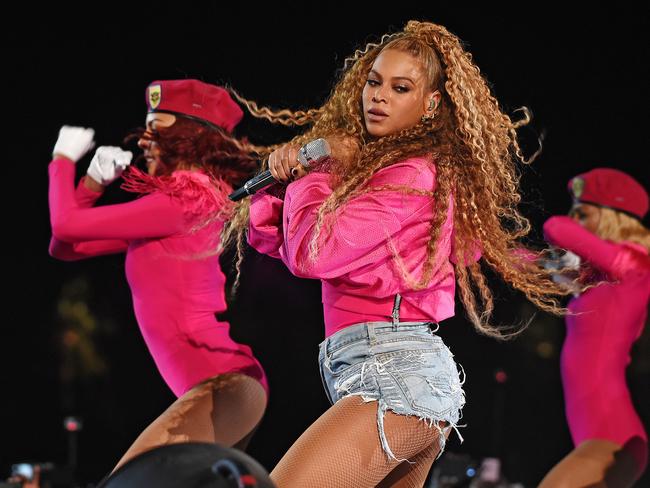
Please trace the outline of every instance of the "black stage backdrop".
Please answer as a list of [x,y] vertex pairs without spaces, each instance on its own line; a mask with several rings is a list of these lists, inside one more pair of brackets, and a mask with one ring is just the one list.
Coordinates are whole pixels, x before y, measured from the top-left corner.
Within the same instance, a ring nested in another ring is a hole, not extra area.
[[[144,88],[153,79],[197,78],[217,84],[230,83],[245,96],[274,107],[305,108],[319,106],[332,88],[335,72],[354,49],[416,18],[441,23],[464,40],[503,106],[510,112],[525,104],[534,111],[534,122],[520,133],[528,155],[534,151],[537,134],[546,132],[543,155],[530,167],[523,167],[524,211],[534,223],[532,242],[539,242],[542,221],[551,214],[566,212],[570,203],[565,187],[569,177],[598,165],[626,170],[650,188],[648,165],[648,13],[616,6],[567,15],[564,10],[535,10],[532,4],[510,10],[461,9],[435,5],[414,7],[376,2],[363,7],[300,7],[259,10],[250,5],[228,10],[221,2],[179,2],[173,7],[157,2],[145,5],[108,2],[73,8],[13,4],[14,14],[5,13],[2,37],[4,90],[4,192],[5,263],[9,266],[2,338],[2,422],[0,452],[0,477],[7,473],[11,463],[26,460],[66,461],[66,439],[61,420],[71,414],[82,416],[85,428],[79,435],[79,479],[92,483],[108,472],[140,431],[175,399],[156,371],[135,323],[121,255],[73,263],[58,262],[48,256],[47,162],[62,123],[95,127],[97,144],[118,144],[128,131],[144,123]],[[492,279],[497,299],[496,322],[509,323],[535,317],[529,329],[515,341],[501,343],[475,334],[461,309],[439,331],[467,372],[464,444],[453,438],[447,449],[475,457],[500,456],[508,479],[533,485],[572,448],[565,420],[559,370],[559,354],[564,335],[563,320],[538,311],[510,288]],[[270,470],[295,439],[327,406],[317,368],[317,346],[323,336],[319,282],[292,277],[280,262],[249,250],[243,270],[242,288],[228,311],[235,339],[250,344],[268,372],[272,392],[268,412],[249,448],[249,453]],[[647,426],[650,422],[650,335],[647,330],[635,347],[628,377],[634,400]],[[295,132],[246,117],[236,132],[262,144],[284,141]],[[112,203],[132,198],[114,185],[99,203]],[[226,253],[221,262],[232,281],[232,254]],[[507,373],[507,383],[497,384],[493,377],[499,368]],[[79,177],[90,160],[80,161]]]

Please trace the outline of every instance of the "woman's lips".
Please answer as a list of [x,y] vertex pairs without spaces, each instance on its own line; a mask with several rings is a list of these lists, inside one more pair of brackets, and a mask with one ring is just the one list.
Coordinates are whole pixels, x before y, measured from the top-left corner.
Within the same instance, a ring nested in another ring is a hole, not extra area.
[[367,113],[367,117],[369,121],[375,122],[379,122],[384,120],[384,119],[388,117],[388,115],[383,114],[375,113],[368,111]]

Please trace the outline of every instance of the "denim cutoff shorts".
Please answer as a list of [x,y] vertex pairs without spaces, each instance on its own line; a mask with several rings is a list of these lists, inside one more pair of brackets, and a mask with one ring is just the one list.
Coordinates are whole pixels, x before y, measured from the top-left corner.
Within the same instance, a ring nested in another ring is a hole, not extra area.
[[[387,409],[397,414],[416,416],[440,432],[440,455],[444,450],[447,434],[452,427],[458,433],[457,426],[465,400],[463,388],[464,373],[459,371],[451,353],[440,337],[436,335],[437,324],[430,322],[365,322],[346,327],[326,339],[319,346],[319,363],[321,376],[329,401],[333,404],[340,399],[353,395],[361,396],[364,401],[378,401],[377,424],[382,447],[389,458],[396,459],[388,444],[384,430],[384,416]],[[444,426],[439,425],[441,421],[447,422]]]

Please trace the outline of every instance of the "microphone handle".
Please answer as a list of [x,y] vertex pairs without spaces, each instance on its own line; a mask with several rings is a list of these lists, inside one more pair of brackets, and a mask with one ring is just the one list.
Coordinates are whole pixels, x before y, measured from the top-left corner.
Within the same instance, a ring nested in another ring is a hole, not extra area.
[[273,177],[270,171],[266,170],[255,177],[249,180],[241,187],[229,195],[229,199],[232,201],[237,201],[247,196],[252,195],[261,189],[273,183],[278,182]]
[[[331,149],[326,139],[320,138],[308,143],[301,147],[298,154],[298,161],[306,168],[310,167],[313,163],[317,163],[331,155]],[[233,201],[237,201],[247,196],[252,195],[260,189],[277,182],[268,170],[245,182],[242,187],[229,195],[229,199]]]

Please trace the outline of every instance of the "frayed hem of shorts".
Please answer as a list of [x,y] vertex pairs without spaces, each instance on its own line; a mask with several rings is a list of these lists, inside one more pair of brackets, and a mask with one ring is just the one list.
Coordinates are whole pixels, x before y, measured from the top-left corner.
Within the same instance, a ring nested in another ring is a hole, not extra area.
[[[443,454],[447,441],[446,434],[453,429],[462,443],[464,440],[458,429],[466,426],[460,425],[446,418],[436,418],[420,415],[406,411],[401,411],[388,405],[384,399],[371,396],[363,392],[349,393],[340,399],[352,396],[360,396],[365,403],[376,401],[378,404],[377,419],[377,424],[381,445],[384,452],[390,460],[394,460],[400,462],[406,462],[410,464],[414,464],[414,462],[407,459],[398,459],[390,448],[385,432],[384,425],[385,412],[389,410],[398,415],[417,417],[421,421],[427,424],[429,428],[436,428],[439,434],[439,451],[436,460]],[[448,425],[444,427],[439,426],[440,422],[446,422]]]

